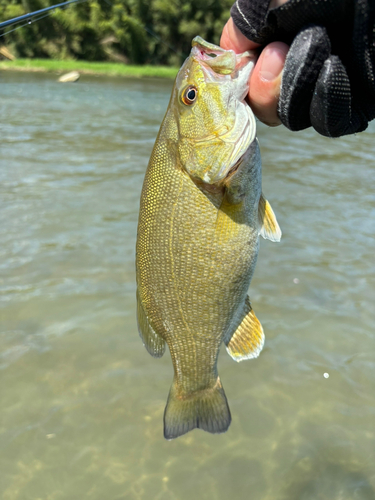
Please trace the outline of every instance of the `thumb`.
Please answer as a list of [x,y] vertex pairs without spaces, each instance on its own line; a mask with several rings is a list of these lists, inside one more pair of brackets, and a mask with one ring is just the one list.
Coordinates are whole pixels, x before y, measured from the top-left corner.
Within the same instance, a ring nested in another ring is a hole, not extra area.
[[255,115],[263,122],[270,126],[278,126],[281,122],[277,113],[277,109],[280,92],[280,88],[283,70],[286,57],[289,48],[284,42],[274,42],[266,46],[262,52],[250,77],[249,92],[249,103]]
[[260,45],[251,41],[244,36],[234,23],[232,18],[230,18],[224,27],[223,30],[220,41],[220,46],[226,50],[233,50],[237,53],[242,53],[248,50],[256,49]]

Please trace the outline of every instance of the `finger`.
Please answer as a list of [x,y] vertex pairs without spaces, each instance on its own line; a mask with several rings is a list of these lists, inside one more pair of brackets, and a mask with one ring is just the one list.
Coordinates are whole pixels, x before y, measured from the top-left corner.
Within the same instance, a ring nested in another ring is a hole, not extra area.
[[258,47],[260,45],[247,39],[235,25],[232,18],[230,18],[224,27],[221,38],[220,42],[220,46],[227,50],[233,50],[237,53],[242,53],[248,50],[252,50]]
[[274,8],[276,8],[286,3],[289,0],[271,0],[270,5],[269,3],[269,8],[270,10]]
[[280,92],[281,79],[286,57],[289,48],[284,42],[274,42],[265,47],[261,54],[251,75],[250,80],[248,97],[250,105],[255,115],[263,122],[270,126],[278,126],[281,122],[277,113],[277,109]]
[[[279,116],[283,124],[288,128],[293,131],[301,130],[311,126],[311,102],[316,90],[316,84],[320,73],[325,61],[329,58],[331,50],[331,44],[326,30],[323,26],[311,25],[300,31],[294,39],[289,50],[284,67],[278,110]],[[342,96],[345,86],[332,93]]]
[[332,54],[324,63],[323,67],[319,75],[311,103],[310,111],[311,123],[317,132],[328,137],[339,137],[345,135],[363,131],[367,128],[368,122],[363,112],[356,107],[352,99],[350,84],[346,69],[338,56]]

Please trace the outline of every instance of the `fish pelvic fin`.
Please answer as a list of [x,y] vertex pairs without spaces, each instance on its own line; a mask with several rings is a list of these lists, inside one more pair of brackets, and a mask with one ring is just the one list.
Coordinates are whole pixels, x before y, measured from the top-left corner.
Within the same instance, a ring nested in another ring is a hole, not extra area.
[[214,386],[196,391],[190,394],[180,397],[176,381],[172,384],[164,414],[164,437],[168,440],[174,439],[196,428],[212,433],[223,433],[227,430],[231,422],[231,415],[225,394],[219,376]]
[[258,213],[259,233],[264,239],[268,239],[275,242],[279,242],[281,238],[282,234],[281,230],[279,226],[275,215],[269,202],[265,198],[263,194],[261,194],[258,207]]
[[163,338],[154,331],[150,324],[143,307],[139,294],[137,289],[137,321],[139,334],[141,338],[146,349],[152,356],[157,358],[163,356],[165,349],[165,342]]
[[232,335],[229,336],[225,341],[227,352],[235,361],[239,362],[246,359],[250,359],[258,357],[263,347],[265,338],[263,329],[251,306],[249,297],[246,298],[243,312],[242,321]]

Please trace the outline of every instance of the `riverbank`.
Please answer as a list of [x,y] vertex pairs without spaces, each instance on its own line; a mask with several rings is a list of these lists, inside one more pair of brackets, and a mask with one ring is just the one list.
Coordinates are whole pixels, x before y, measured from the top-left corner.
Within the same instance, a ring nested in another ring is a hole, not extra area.
[[19,59],[12,61],[0,61],[0,70],[9,70],[39,72],[53,72],[57,74],[73,71],[77,71],[83,74],[117,76],[145,78],[163,78],[172,79],[176,76],[178,69],[173,67],[155,66],[133,66],[120,63],[102,62],[95,62],[68,60],[30,59]]

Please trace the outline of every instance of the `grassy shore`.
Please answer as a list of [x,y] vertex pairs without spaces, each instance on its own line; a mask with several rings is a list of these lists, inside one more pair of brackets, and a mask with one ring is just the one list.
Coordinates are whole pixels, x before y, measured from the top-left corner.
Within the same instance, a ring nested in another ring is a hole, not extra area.
[[102,62],[72,61],[66,60],[62,61],[58,60],[40,59],[18,59],[14,61],[0,61],[0,70],[38,71],[59,73],[59,74],[72,71],[78,71],[83,74],[135,77],[164,78],[172,79],[176,76],[178,69],[173,67],[153,66],[132,66],[120,63]]

